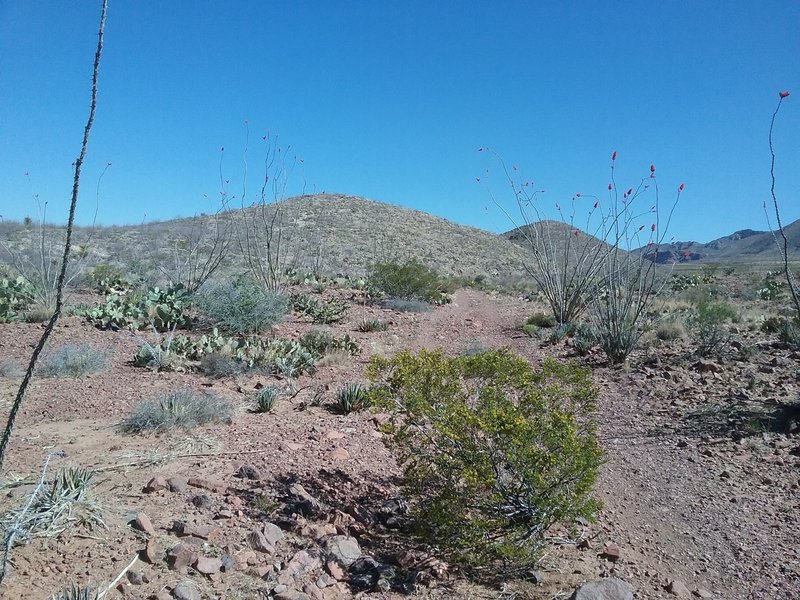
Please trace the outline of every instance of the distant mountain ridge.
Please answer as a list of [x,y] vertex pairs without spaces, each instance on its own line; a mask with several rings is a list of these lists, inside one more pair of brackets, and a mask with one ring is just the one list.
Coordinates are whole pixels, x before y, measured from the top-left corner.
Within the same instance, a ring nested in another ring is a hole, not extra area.
[[[692,241],[686,242],[677,242],[660,246],[656,262],[663,263],[677,262],[682,263],[698,262],[702,263],[767,262],[776,262],[780,260],[775,241],[775,234],[771,231],[761,231],[750,229],[743,229],[704,244]],[[800,257],[800,219],[784,227],[790,256]]]

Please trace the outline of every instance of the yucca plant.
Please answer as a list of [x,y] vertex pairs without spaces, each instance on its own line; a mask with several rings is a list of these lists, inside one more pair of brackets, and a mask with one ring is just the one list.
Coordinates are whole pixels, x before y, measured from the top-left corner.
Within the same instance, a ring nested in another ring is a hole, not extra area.
[[256,396],[256,412],[261,413],[271,412],[277,401],[279,394],[278,389],[274,386],[270,386],[259,390]]
[[50,598],[50,600],[99,600],[101,595],[90,587],[84,587],[73,584],[69,588],[65,588],[60,592],[53,594]]
[[365,390],[361,385],[352,383],[347,385],[339,391],[336,397],[334,408],[337,412],[347,415],[353,412],[358,412],[364,410],[370,406],[370,402]]

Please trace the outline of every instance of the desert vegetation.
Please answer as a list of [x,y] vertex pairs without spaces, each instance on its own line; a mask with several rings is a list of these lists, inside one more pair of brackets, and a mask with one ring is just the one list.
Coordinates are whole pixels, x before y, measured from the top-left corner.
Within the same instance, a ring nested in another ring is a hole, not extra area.
[[[773,190],[779,252],[770,264],[663,261],[669,227],[685,186],[678,182],[664,203],[653,164],[631,187],[616,183],[617,153],[611,155],[607,196],[577,194],[549,220],[533,188],[501,164],[522,223],[501,237],[358,199],[336,196],[285,198],[286,180],[293,167],[275,139],[264,135],[263,186],[233,194],[220,166],[222,209],[175,225],[159,245],[152,225],[118,232],[93,227],[91,241],[71,253],[75,204],[94,113],[105,22],[104,1],[96,53],[91,110],[74,175],[72,206],[66,227],[3,224],[0,290],[0,389],[14,397],[0,451],[4,549],[0,584],[9,598],[274,598],[278,600],[361,598],[622,598],[693,597],[792,597],[800,576],[800,563],[786,550],[796,544],[800,455],[800,318],[792,244]],[[352,238],[333,236],[341,210],[357,226],[400,213],[399,239],[370,239],[355,252]],[[151,254],[142,262],[132,250],[146,237]]]

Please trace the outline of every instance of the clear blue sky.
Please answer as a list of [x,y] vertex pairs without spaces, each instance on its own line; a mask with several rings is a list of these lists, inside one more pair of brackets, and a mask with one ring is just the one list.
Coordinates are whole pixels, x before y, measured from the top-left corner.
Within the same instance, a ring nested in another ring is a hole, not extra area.
[[[462,223],[502,232],[512,226],[475,181],[489,167],[500,199],[510,207],[491,157],[476,151],[484,145],[497,151],[546,191],[546,204],[566,201],[575,193],[605,193],[610,153],[617,149],[620,186],[637,181],[655,162],[662,191],[687,183],[671,232],[679,239],[705,241],[745,228],[766,229],[761,203],[769,193],[768,125],[781,89],[793,91],[782,107],[777,128],[778,189],[787,222],[800,217],[800,3],[792,0],[647,2],[334,1],[319,2],[110,0],[97,115],[83,178],[78,221],[91,222],[100,172],[112,162],[100,185],[98,222],[124,224],[211,211],[218,197],[220,147],[225,146],[225,174],[234,189],[241,184],[246,119],[251,132],[250,186],[258,173],[257,141],[268,130],[303,161],[290,180],[289,192],[341,192],[420,209]],[[65,220],[71,184],[71,164],[77,155],[86,118],[100,1],[0,0],[0,212],[6,219],[37,215],[33,194],[48,202],[48,220]]]

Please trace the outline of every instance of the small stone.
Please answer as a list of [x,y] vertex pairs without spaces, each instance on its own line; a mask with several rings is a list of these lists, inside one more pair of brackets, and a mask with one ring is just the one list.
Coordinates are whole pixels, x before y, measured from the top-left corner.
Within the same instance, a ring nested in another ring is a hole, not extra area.
[[172,600],[173,596],[169,593],[165,591],[161,591],[155,596],[156,600]]
[[325,549],[329,559],[333,560],[347,568],[363,555],[357,540],[348,536],[337,535],[330,538],[325,542]]
[[321,502],[307,491],[301,484],[296,483],[291,485],[288,491],[293,500],[297,510],[299,512],[305,516],[315,516],[323,514],[327,511],[327,507]]
[[144,550],[142,558],[147,562],[151,564],[154,564],[160,561],[161,555],[161,549],[152,537],[151,539],[148,540]]
[[190,478],[187,482],[189,486],[196,487],[218,493],[223,493],[227,491],[227,486],[224,484],[201,478]]
[[274,546],[270,544],[263,532],[259,530],[253,530],[248,535],[246,539],[248,544],[255,550],[259,552],[274,554],[275,550]]
[[161,490],[165,490],[169,489],[169,485],[167,481],[164,477],[159,475],[152,478],[146,485],[143,490],[146,493],[150,493]]
[[283,532],[280,527],[272,523],[268,522],[263,524],[262,532],[269,544],[274,545],[278,543],[284,536]]
[[141,585],[145,583],[145,577],[143,573],[139,572],[129,571],[127,574],[127,579],[131,584],[136,586]]
[[621,551],[618,545],[611,543],[607,543],[604,547],[603,551],[600,553],[600,557],[610,561],[615,562],[619,560],[621,556]]
[[222,566],[222,562],[219,558],[199,557],[195,563],[194,568],[199,572],[205,575],[210,575],[220,571]]
[[178,600],[202,600],[200,593],[192,582],[188,581],[182,581],[175,586],[172,593],[174,598]]
[[315,583],[316,586],[321,589],[334,585],[338,581],[333,577],[326,573],[322,573],[317,579]]
[[633,590],[629,584],[617,578],[609,578],[582,584],[573,594],[570,600],[633,600]]
[[692,592],[694,596],[702,599],[709,600],[714,598],[714,594],[710,591],[706,589],[702,588],[698,588]]
[[691,594],[688,588],[682,581],[678,580],[673,580],[668,583],[666,587],[666,591],[675,596],[679,598],[690,598]]
[[145,533],[149,536],[154,536],[156,532],[151,520],[148,515],[142,512],[143,513],[138,513],[131,523],[134,528]]
[[185,569],[196,561],[198,557],[198,552],[190,545],[183,542],[179,543],[170,550],[167,555],[167,563],[170,569],[175,570],[181,570]]
[[337,440],[345,438],[346,434],[335,430],[331,430],[326,433],[323,437],[323,439],[330,440]]
[[528,580],[535,584],[542,584],[544,581],[544,575],[541,571],[535,570],[530,570],[526,575],[527,580]]
[[302,592],[300,592],[294,589],[288,589],[279,593],[275,594],[274,599],[277,600],[313,600],[310,596]]
[[345,573],[343,569],[337,562],[331,560],[326,563],[326,568],[329,574],[335,579],[339,581],[343,580],[345,577]]
[[253,465],[243,465],[237,470],[236,476],[243,479],[256,480],[260,480],[262,477],[261,473],[258,468]]
[[224,554],[220,561],[220,571],[225,572],[229,572],[235,570],[236,566],[236,561],[232,555],[228,554]]
[[185,524],[181,533],[185,536],[190,536],[199,538],[205,540],[210,540],[215,537],[216,537],[219,531],[216,527],[209,525]]
[[350,458],[350,454],[345,448],[337,447],[328,454],[328,458],[332,460],[346,460]]
[[213,505],[213,500],[207,495],[203,494],[195,496],[191,499],[191,503],[197,508],[202,509],[210,509]]
[[172,477],[167,480],[167,483],[170,491],[174,493],[181,493],[185,492],[188,488],[187,480],[183,477],[179,477],[175,476],[177,477]]

